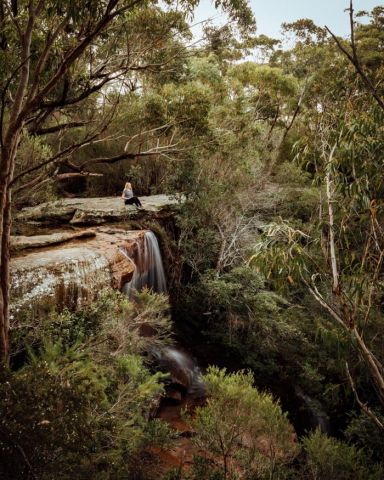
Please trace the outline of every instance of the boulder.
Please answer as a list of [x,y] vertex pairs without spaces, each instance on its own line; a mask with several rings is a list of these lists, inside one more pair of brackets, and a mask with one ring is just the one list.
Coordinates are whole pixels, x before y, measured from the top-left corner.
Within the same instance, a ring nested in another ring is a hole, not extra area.
[[28,308],[36,309],[40,306],[45,308],[49,305],[56,306],[60,309],[65,306],[74,309],[95,298],[100,290],[111,284],[108,259],[101,254],[83,246],[75,247],[71,246],[57,250],[34,252],[11,260],[11,313],[15,314]]
[[177,198],[165,195],[142,196],[140,199],[144,208],[138,209],[134,206],[124,204],[123,200],[119,197],[83,198],[67,198],[56,201],[44,203],[34,207],[23,208],[16,216],[16,222],[38,223],[48,225],[57,225],[70,224],[75,226],[80,225],[97,225],[114,222],[119,222],[151,216],[155,217],[164,213],[180,202]]

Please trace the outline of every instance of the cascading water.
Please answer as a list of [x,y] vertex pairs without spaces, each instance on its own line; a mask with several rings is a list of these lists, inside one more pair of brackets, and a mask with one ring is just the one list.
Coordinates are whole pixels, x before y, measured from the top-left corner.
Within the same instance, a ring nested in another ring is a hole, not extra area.
[[[125,284],[122,290],[130,298],[134,297],[135,292],[138,292],[144,288],[148,288],[157,293],[167,293],[167,287],[162,258],[158,242],[155,234],[151,230],[144,233],[144,240],[142,244],[137,244],[134,258],[129,257],[128,253],[122,249],[121,252],[133,261],[136,267],[133,275],[131,281]],[[160,350],[153,351],[152,354],[161,369],[168,371],[173,379],[172,382],[176,385],[183,385],[188,395],[192,397],[197,397],[204,396],[205,392],[205,388],[201,378],[201,371],[191,356],[184,352],[174,347],[166,347]]]
[[173,386],[173,387],[186,393],[190,399],[197,399],[205,397],[206,391],[204,383],[203,383],[201,371],[195,360],[186,352],[174,347],[166,347],[152,353],[160,369],[170,373],[170,382]]
[[[166,281],[161,254],[156,236],[152,231],[149,231],[144,233],[144,241],[142,246],[138,245],[137,248],[137,254],[134,262],[136,267],[131,281],[124,285],[123,291],[131,298],[135,291],[139,291],[146,287],[151,289],[155,292],[160,293],[166,293],[167,291]],[[126,252],[123,253],[128,256]]]

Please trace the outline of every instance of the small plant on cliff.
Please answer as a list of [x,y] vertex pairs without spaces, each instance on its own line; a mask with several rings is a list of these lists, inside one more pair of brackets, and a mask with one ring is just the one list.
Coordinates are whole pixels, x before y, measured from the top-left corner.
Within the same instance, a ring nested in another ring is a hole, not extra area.
[[287,418],[278,405],[269,394],[260,392],[253,386],[254,382],[252,374],[243,372],[227,373],[225,369],[220,370],[216,367],[210,367],[204,379],[206,383],[209,397],[205,406],[197,408],[191,422],[196,433],[195,442],[198,447],[207,452],[207,456],[215,459],[225,479],[231,479],[240,474],[242,478],[263,478],[267,474],[271,477],[283,465],[297,454],[298,448],[294,441],[294,431]]

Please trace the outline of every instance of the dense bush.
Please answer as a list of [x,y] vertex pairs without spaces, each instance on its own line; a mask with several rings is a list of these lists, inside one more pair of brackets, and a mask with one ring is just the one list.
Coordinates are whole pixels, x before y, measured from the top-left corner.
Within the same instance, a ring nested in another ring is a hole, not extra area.
[[[154,462],[149,446],[165,446],[172,437],[166,424],[150,417],[163,390],[164,374],[150,372],[140,354],[168,339],[170,324],[165,312],[168,303],[164,297],[145,291],[137,295],[137,302],[133,305],[122,294],[107,291],[97,303],[73,314],[66,312],[54,315],[40,324],[40,339],[29,350],[28,361],[16,371],[3,368],[1,372],[0,393],[0,474],[7,479],[39,478],[44,479],[67,479],[150,478],[149,467]],[[139,332],[143,325],[150,327],[153,337],[142,337]]]
[[206,458],[213,458],[218,465],[224,479],[236,478],[240,474],[240,478],[272,478],[281,468],[285,464],[290,462],[298,452],[293,429],[280,407],[269,394],[259,392],[253,385],[254,381],[252,374],[241,372],[227,374],[225,370],[211,367],[204,377],[207,387],[209,397],[205,406],[197,408],[191,421],[196,434],[194,441],[205,453]]
[[378,480],[383,477],[384,471],[377,465],[371,465],[369,459],[364,452],[342,442],[322,434],[318,429],[307,437],[303,439],[303,446],[306,458],[300,477],[312,480],[324,480],[332,478],[339,480]]

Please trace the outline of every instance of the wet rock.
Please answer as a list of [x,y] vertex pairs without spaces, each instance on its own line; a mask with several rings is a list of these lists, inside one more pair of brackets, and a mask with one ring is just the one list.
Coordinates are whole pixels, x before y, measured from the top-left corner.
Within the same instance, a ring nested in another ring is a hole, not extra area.
[[192,357],[185,352],[174,347],[166,347],[161,350],[152,352],[155,362],[161,370],[170,374],[170,381],[172,388],[188,394],[192,398],[197,398],[204,397],[206,393],[204,384],[202,380],[200,369]]
[[30,222],[38,222],[42,224],[51,225],[67,224],[76,225],[98,225],[110,222],[119,222],[149,216],[155,216],[165,212],[178,203],[178,199],[166,195],[140,196],[143,208],[138,210],[135,206],[129,205],[124,205],[123,200],[119,197],[85,198],[67,198],[52,202],[47,202],[38,206],[25,208],[18,213],[16,217],[16,221]]
[[168,400],[170,400],[174,403],[179,404],[177,403],[181,403],[182,399],[182,393],[178,390],[174,389],[170,388],[172,389],[168,389],[165,394],[165,398]]
[[11,260],[11,309],[12,315],[27,308],[32,308],[36,309],[39,305],[46,308],[50,305],[60,308],[66,306],[70,308],[76,308],[91,300],[107,285],[111,283],[109,269],[109,263],[106,257],[85,247],[71,247],[58,250],[31,253],[25,256]]

